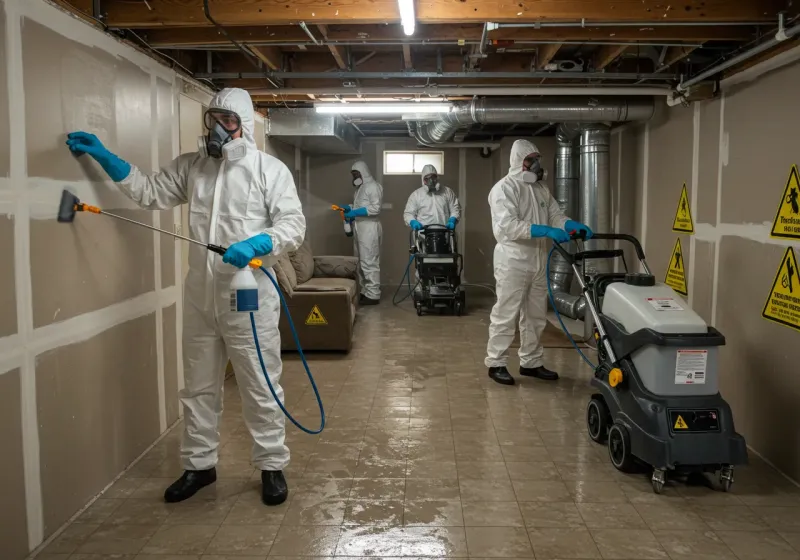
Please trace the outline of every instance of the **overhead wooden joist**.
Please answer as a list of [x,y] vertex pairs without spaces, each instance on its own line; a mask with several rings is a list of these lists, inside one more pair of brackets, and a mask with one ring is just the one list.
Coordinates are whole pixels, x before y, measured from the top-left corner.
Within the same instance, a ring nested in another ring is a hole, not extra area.
[[543,69],[555,56],[561,47],[561,43],[552,43],[545,45],[541,45],[537,51],[536,68],[539,70]]
[[[523,0],[512,2],[505,0],[427,0],[416,4],[416,16],[419,23],[487,22],[610,21],[684,22],[695,21],[772,21],[787,4],[782,0],[678,0],[672,3],[659,0]],[[214,0],[212,7],[214,20],[225,26],[291,24],[304,21],[308,24],[361,23],[398,23],[399,15],[397,0],[373,0],[367,4],[350,0],[309,0],[302,3],[283,0]],[[130,28],[164,26],[211,26],[203,15],[203,0],[162,0],[147,2],[131,2],[127,0],[102,0],[108,26]]]
[[[328,45],[330,52],[339,68],[343,69],[347,68],[347,62],[346,64],[344,53],[340,47],[333,45]],[[328,34],[327,25],[321,24],[317,26],[324,40],[328,40]]]
[[608,65],[616,59],[630,47],[625,46],[613,45],[611,46],[603,46],[598,48],[593,57],[594,69],[598,71],[605,69]]

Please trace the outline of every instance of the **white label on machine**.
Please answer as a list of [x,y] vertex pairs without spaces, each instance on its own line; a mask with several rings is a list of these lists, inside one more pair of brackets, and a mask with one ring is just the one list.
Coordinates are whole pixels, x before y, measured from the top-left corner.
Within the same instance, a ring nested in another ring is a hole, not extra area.
[[681,311],[684,309],[672,298],[665,297],[663,298],[647,298],[647,302],[651,304],[657,311]]
[[677,350],[677,356],[675,374],[675,385],[698,384],[705,384],[708,353],[708,350]]

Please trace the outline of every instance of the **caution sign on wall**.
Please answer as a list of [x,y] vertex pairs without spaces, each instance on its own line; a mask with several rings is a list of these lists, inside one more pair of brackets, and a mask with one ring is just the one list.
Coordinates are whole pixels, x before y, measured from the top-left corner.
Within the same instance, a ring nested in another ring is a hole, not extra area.
[[673,231],[681,233],[694,233],[693,219],[692,218],[686,183],[684,181],[672,228]]
[[665,283],[681,295],[688,296],[684,258],[680,238],[678,238],[673,250],[668,267],[666,276]]
[[781,197],[771,231],[771,236],[781,238],[800,239],[800,177],[798,174],[798,167],[795,165],[791,168],[787,182]]
[[326,319],[317,305],[314,305],[307,318],[305,324],[309,326],[323,326],[328,324]]
[[793,248],[789,247],[786,251],[774,280],[766,303],[761,315],[766,319],[795,329],[800,331],[800,281],[798,277],[798,264]]

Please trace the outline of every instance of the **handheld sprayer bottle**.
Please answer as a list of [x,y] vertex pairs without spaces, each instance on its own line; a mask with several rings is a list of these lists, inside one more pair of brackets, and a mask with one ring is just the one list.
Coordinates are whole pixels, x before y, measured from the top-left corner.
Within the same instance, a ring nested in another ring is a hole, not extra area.
[[236,312],[251,312],[258,311],[259,299],[258,288],[258,284],[250,266],[237,270],[231,283],[230,292],[230,310]]
[[343,223],[344,231],[347,237],[353,237],[353,230],[352,225],[349,221],[345,219],[344,214],[344,209],[336,205],[332,205],[332,210],[340,212]]

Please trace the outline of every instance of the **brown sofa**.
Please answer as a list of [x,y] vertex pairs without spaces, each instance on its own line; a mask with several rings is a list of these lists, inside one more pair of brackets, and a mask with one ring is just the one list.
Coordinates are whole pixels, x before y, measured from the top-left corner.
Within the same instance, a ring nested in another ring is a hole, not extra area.
[[[301,248],[294,252],[280,257],[274,268],[277,279],[286,297],[288,307],[302,346],[304,350],[348,351],[352,348],[353,329],[359,292],[357,277],[357,258],[345,256],[313,256],[307,239]],[[279,324],[282,350],[297,350],[287,318],[282,308]]]

